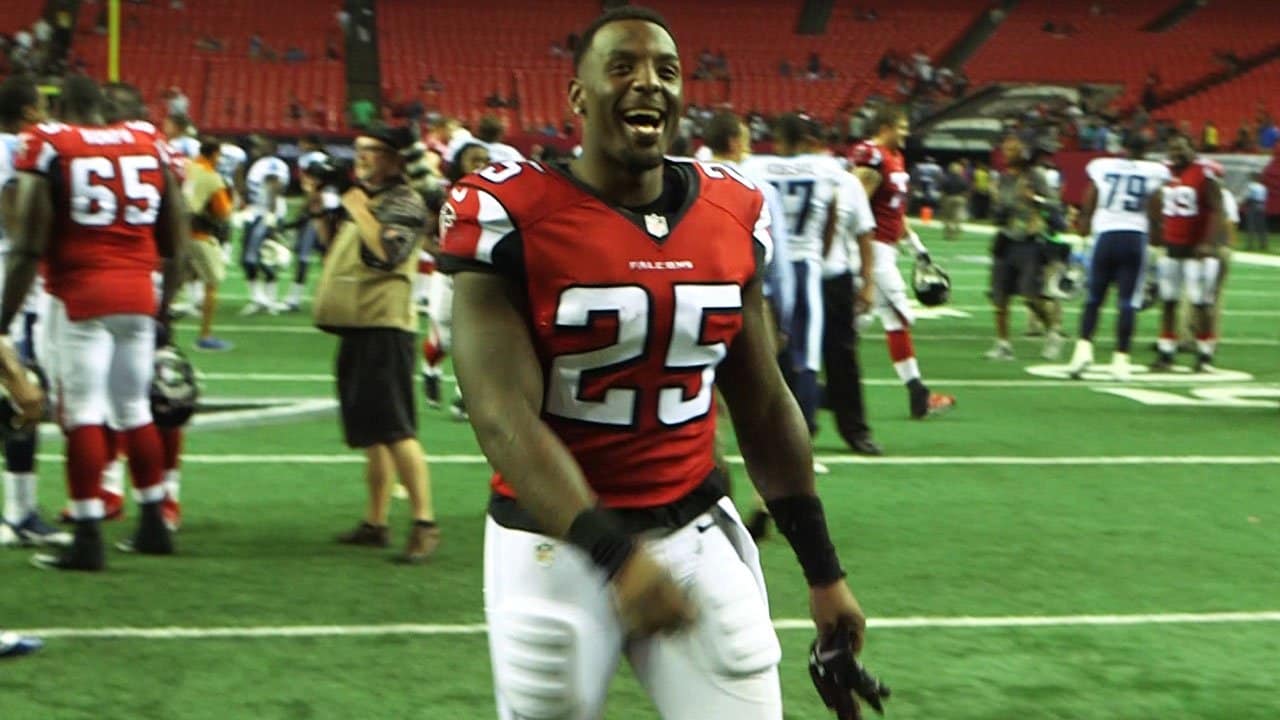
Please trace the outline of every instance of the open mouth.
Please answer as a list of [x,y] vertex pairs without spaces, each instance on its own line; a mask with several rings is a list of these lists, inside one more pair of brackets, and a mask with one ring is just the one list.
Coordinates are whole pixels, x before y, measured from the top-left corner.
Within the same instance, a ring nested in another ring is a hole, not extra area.
[[622,121],[636,136],[646,138],[659,136],[664,128],[664,118],[663,113],[655,109],[638,108],[622,112]]

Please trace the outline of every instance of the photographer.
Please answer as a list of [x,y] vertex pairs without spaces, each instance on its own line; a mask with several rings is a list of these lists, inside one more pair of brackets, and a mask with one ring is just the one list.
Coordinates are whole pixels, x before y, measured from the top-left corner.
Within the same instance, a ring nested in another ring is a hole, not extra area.
[[993,211],[998,230],[992,247],[993,261],[990,296],[995,309],[996,343],[986,354],[987,359],[1013,360],[1014,354],[1009,338],[1009,300],[1020,295],[1048,332],[1042,354],[1046,359],[1056,359],[1064,345],[1060,330],[1061,308],[1056,301],[1046,297],[1043,278],[1048,238],[1062,220],[1058,202],[1041,169],[1032,163],[1032,153],[1016,135],[1010,134],[1003,140],[1002,149],[1007,166],[1001,174],[995,194]]
[[392,475],[396,474],[408,492],[414,520],[403,560],[416,563],[427,559],[439,544],[439,530],[434,520],[425,456],[418,440],[413,383],[417,321],[412,298],[412,285],[426,220],[424,201],[407,183],[405,156],[416,140],[407,128],[372,127],[355,138],[355,184],[342,192],[340,216],[333,218],[323,210],[323,182],[310,174],[303,179],[318,238],[327,251],[315,299],[315,325],[340,337],[335,371],[346,444],[366,451],[367,510],[364,520],[353,530],[338,537],[340,543],[380,547],[390,544],[387,521]]

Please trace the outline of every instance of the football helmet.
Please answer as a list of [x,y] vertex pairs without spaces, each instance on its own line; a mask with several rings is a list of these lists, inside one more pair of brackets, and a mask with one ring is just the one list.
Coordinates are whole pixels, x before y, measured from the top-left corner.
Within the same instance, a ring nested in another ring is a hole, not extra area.
[[149,399],[154,422],[162,428],[174,428],[183,426],[195,412],[199,393],[193,366],[177,346],[169,345],[156,350],[154,364],[154,373],[150,388]]
[[[31,431],[33,426],[23,427],[21,411],[15,404],[4,385],[0,383],[0,439],[7,438],[12,434],[24,431]],[[49,403],[47,398],[49,387],[43,372],[37,366],[27,365],[25,371],[29,383],[39,387],[45,392],[46,396],[44,419],[48,419],[49,413]]]
[[921,259],[917,261],[913,275],[913,285],[917,300],[923,305],[930,307],[942,305],[949,301],[951,284],[949,275],[933,262]]

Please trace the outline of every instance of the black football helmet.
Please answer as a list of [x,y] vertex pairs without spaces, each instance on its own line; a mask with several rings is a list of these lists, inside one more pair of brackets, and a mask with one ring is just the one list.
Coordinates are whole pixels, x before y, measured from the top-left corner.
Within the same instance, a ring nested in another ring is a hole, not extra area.
[[154,373],[150,388],[150,404],[154,422],[161,428],[176,428],[186,424],[195,412],[199,393],[193,366],[185,356],[176,346],[168,345],[155,350]]
[[942,305],[949,301],[951,285],[949,275],[933,262],[927,262],[922,259],[917,261],[913,275],[913,286],[917,299],[922,305],[930,307]]

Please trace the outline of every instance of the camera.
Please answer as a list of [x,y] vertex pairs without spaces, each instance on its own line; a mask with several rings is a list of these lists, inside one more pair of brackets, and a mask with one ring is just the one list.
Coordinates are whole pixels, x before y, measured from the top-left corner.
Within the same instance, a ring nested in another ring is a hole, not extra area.
[[314,179],[323,187],[331,187],[341,194],[350,188],[353,184],[353,167],[350,161],[338,158],[329,157],[321,161],[315,162],[308,166],[304,172],[308,176]]

